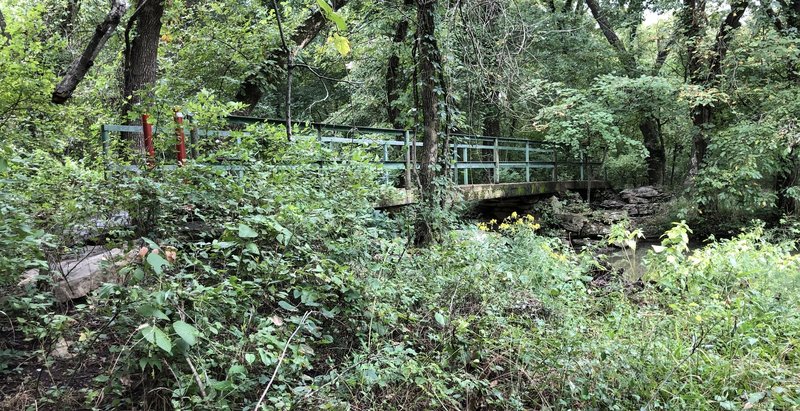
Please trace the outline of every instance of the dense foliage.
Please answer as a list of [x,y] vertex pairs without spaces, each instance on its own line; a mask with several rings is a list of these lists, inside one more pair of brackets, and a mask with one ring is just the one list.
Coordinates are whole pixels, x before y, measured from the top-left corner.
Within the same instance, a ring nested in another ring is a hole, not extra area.
[[[450,232],[439,244],[423,249],[408,248],[407,219],[373,212],[375,169],[354,153],[339,159],[343,166],[323,172],[318,167],[280,168],[263,161],[251,161],[242,177],[195,164],[172,172],[137,176],[118,175],[114,185],[101,185],[74,200],[93,216],[110,201],[114,210],[127,210],[151,235],[134,248],[137,257],[120,271],[126,285],[107,284],[85,301],[67,310],[45,297],[47,277],[4,299],[4,315],[13,322],[14,336],[6,341],[2,359],[4,381],[28,381],[13,396],[5,384],[7,408],[62,403],[74,408],[125,409],[144,404],[149,408],[239,409],[252,407],[267,387],[264,403],[270,408],[579,408],[736,409],[768,404],[778,409],[800,406],[797,344],[800,262],[788,244],[769,244],[758,226],[737,237],[688,251],[688,227],[678,224],[645,259],[647,270],[640,279],[609,270],[589,252],[577,254],[557,240],[538,235],[532,217],[515,215],[495,226],[468,226]],[[318,147],[283,143],[273,131],[282,160],[334,155]],[[12,254],[37,259],[30,247],[37,238],[20,220],[4,220],[20,226]],[[75,210],[48,213],[47,197],[30,198],[26,205],[53,225]],[[74,360],[53,360],[51,350],[61,340],[73,341]],[[608,242],[635,248],[636,235],[618,227]],[[38,391],[31,368],[40,357],[48,371]],[[65,187],[69,180],[38,181],[35,192]],[[25,262],[3,260],[4,270],[19,270]],[[95,176],[75,174],[73,178],[88,186]],[[152,213],[135,214],[145,199]],[[110,240],[119,244],[129,235],[115,233]]]
[[[665,2],[576,0],[337,1],[78,0],[0,1],[0,409],[800,409],[800,257],[797,253],[800,161],[798,154],[800,0],[752,3],[746,0]],[[620,223],[598,244],[579,250],[541,231],[538,217],[513,214],[506,220],[476,223],[460,215],[444,143],[455,133],[517,137],[557,143],[574,155],[604,160],[602,173],[614,187],[654,184],[673,189],[677,198],[659,218],[677,221],[655,244],[640,244],[641,231]],[[373,208],[382,199],[403,194],[382,182],[375,149],[353,145],[321,145],[307,125],[231,124],[231,114],[409,129],[422,142],[420,172],[412,173],[420,204],[389,212]],[[81,298],[58,298],[53,292],[68,275],[60,263],[112,248],[120,252],[104,264],[104,284]],[[191,156],[177,165],[173,115],[184,112]],[[144,113],[155,128],[154,157],[148,158],[141,128]],[[696,232],[736,231],[725,239],[697,237]],[[130,124],[138,131],[108,132],[106,124]],[[621,257],[629,267],[615,268],[607,260]]]

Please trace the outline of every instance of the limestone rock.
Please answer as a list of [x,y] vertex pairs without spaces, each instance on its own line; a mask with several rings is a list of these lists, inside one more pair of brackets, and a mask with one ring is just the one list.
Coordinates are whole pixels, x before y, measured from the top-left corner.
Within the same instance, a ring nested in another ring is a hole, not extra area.
[[56,284],[53,290],[56,300],[62,302],[82,297],[87,295],[104,283],[121,281],[117,273],[118,264],[108,268],[112,264],[108,261],[123,254],[122,250],[116,248],[99,254],[85,256],[79,259],[65,260],[60,263],[60,272],[64,274],[56,277],[60,279]]
[[589,220],[588,216],[584,214],[574,213],[559,213],[554,215],[555,219],[557,220],[559,225],[564,229],[570,232],[576,233],[580,233],[585,225]]
[[644,186],[635,188],[623,190],[619,193],[621,197],[626,200],[630,197],[636,197],[642,199],[648,199],[657,197],[662,196],[660,192],[652,186]]
[[50,356],[56,359],[65,360],[73,358],[76,355],[69,351],[70,343],[68,342],[62,337],[56,342],[54,349],[50,352]]

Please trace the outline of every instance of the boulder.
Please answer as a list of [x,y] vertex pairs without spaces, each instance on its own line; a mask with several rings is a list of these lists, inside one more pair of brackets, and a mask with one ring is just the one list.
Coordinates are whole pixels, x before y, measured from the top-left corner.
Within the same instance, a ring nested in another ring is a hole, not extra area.
[[[113,282],[118,284],[122,280],[118,274],[120,268],[136,258],[138,250],[133,250],[123,259],[118,258],[123,255],[122,250],[115,248],[110,250],[100,247],[91,247],[80,253],[75,257],[63,260],[56,266],[51,266],[52,277],[55,284],[53,290],[56,301],[63,302],[84,297],[104,283]],[[23,286],[33,283],[40,274],[40,269],[31,269],[23,273],[18,285]],[[111,260],[120,260],[115,263]]]
[[645,186],[623,190],[620,192],[620,196],[624,199],[628,200],[629,197],[634,197],[642,199],[648,199],[657,197],[662,196],[660,192],[652,186]]
[[599,205],[600,208],[609,209],[621,209],[626,206],[626,203],[617,200],[611,199],[607,200],[603,200]]
[[562,228],[570,232],[577,233],[581,233],[584,225],[589,221],[589,217],[585,214],[573,213],[568,213],[564,212],[560,213],[554,214],[554,217]]
[[77,354],[71,353],[69,349],[71,345],[71,343],[67,341],[62,337],[56,343],[53,350],[48,354],[55,359],[63,360],[67,360],[73,358]]
[[56,300],[60,302],[64,302],[73,299],[84,297],[104,283],[121,281],[115,268],[107,267],[111,265],[108,261],[123,254],[122,250],[117,248],[98,254],[85,257],[79,260],[63,261],[60,265],[60,272],[64,274],[61,278],[61,281],[57,282],[53,290]]

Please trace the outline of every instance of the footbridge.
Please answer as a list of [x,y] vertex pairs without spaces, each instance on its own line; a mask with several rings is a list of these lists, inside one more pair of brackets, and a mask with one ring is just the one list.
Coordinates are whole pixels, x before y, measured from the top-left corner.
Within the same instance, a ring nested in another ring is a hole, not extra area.
[[[447,158],[448,174],[460,191],[464,200],[473,201],[547,194],[573,190],[588,190],[606,187],[605,179],[599,176],[603,164],[587,157],[583,150],[574,152],[563,146],[554,143],[507,137],[452,134],[440,140]],[[378,208],[401,206],[413,203],[416,198],[412,183],[422,145],[414,130],[408,130],[306,122],[292,122],[294,139],[313,138],[333,150],[341,150],[348,146],[362,146],[375,156],[375,161],[381,163],[383,183],[398,188],[397,195],[382,200]],[[237,145],[249,135],[247,127],[257,125],[280,128],[287,126],[284,120],[234,116],[228,116],[228,130],[203,130],[195,126],[190,116],[185,119],[178,113],[173,124],[162,127],[161,134],[167,134],[175,143],[162,150],[159,167],[175,167],[189,158],[198,158],[198,148],[211,138],[221,144]],[[160,132],[143,117],[143,125],[101,125],[101,139],[106,156],[115,133],[134,133],[143,136],[145,146],[151,157],[155,158],[153,136]],[[241,172],[241,168],[226,162],[222,167]],[[170,165],[168,159],[172,154],[176,160]]]

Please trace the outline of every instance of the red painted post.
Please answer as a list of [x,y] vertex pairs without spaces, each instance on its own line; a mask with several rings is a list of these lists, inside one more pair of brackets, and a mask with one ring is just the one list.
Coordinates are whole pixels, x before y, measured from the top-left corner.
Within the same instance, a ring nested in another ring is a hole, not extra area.
[[154,144],[153,143],[152,124],[148,122],[149,116],[148,114],[142,114],[141,118],[144,141],[145,145],[145,149],[148,156],[148,164],[151,166],[155,164]]
[[185,137],[183,127],[183,123],[184,115],[180,111],[176,110],[174,116],[174,120],[176,124],[176,130],[177,142],[176,147],[178,164],[183,165],[187,157],[186,154]]

